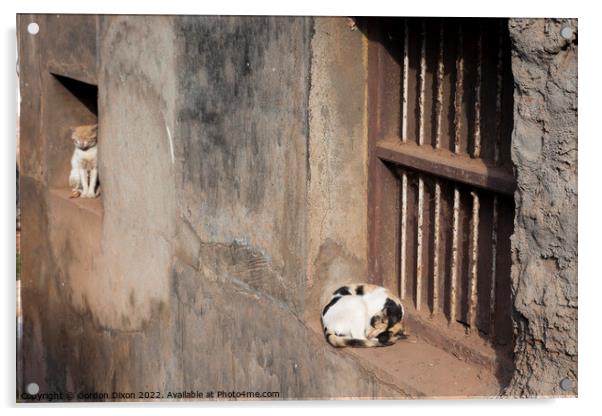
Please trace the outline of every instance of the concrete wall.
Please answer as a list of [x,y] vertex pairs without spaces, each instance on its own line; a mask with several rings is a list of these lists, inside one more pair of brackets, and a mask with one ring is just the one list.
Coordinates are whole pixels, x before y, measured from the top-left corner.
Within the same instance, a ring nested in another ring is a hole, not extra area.
[[[78,233],[72,241],[76,246],[56,246],[51,239],[62,237],[53,233],[52,224],[56,224],[56,205],[61,202],[51,198],[49,190],[60,170],[68,167],[69,159],[68,148],[72,147],[69,128],[74,122],[83,123],[93,122],[95,117],[67,92],[50,72],[59,70],[81,80],[95,83],[96,65],[96,18],[87,16],[73,16],[69,20],[57,15],[32,16],[23,14],[18,20],[21,107],[20,128],[20,194],[23,219],[21,245],[21,268],[24,332],[22,346],[23,367],[27,380],[38,380],[42,388],[50,384],[67,382],[63,358],[66,351],[81,348],[68,339],[64,334],[82,332],[84,328],[72,313],[70,287],[65,287],[69,276],[63,275],[54,253],[61,252],[63,259],[70,255],[86,234]],[[26,25],[32,21],[40,23],[40,32],[34,36],[27,33]],[[60,217],[67,218],[79,209],[72,204]],[[90,253],[92,245],[85,245],[78,253]],[[98,231],[98,221],[91,220],[90,229]],[[52,101],[65,103],[64,107],[49,105]],[[71,354],[74,361],[79,359]],[[76,219],[80,227],[82,222]]]
[[306,120],[309,82],[309,45],[311,20],[302,18],[234,18],[189,17],[177,22],[178,55],[175,69],[179,79],[175,155],[179,166],[176,178],[180,214],[201,240],[217,250],[221,247],[244,262],[232,276],[242,283],[263,292],[298,312],[302,310],[305,269],[305,249],[307,161],[306,142],[309,132]]
[[[311,279],[360,279],[366,265],[365,232],[365,90],[352,88],[365,80],[364,40],[359,32],[351,32],[343,19],[202,17],[77,17],[83,21],[46,16],[21,16],[19,30],[23,102],[22,157],[25,161],[22,179],[23,217],[23,284],[25,383],[36,381],[43,391],[82,391],[223,390],[280,391],[281,398],[398,397],[404,393],[364,368],[357,360],[330,348],[305,322],[308,303],[316,302]],[[73,59],[88,81],[99,80],[99,146],[102,201],[74,201],[66,198],[38,167],[50,158],[68,160],[70,144],[66,128],[82,119],[58,120],[50,126],[49,98],[54,108],[68,105],[69,97],[57,99],[29,79],[48,78],[48,62]],[[72,49],[89,48],[90,60],[62,56],[51,39],[53,19],[67,20],[61,28]],[[43,36],[33,37],[25,32],[28,21],[38,21]],[[84,33],[98,24],[98,48]],[[352,228],[340,221],[342,212],[354,219]],[[64,145],[48,152],[51,139]],[[348,45],[329,58],[341,41]],[[45,124],[49,134],[39,134]]]
[[316,19],[311,46],[311,87],[309,99],[309,147],[308,218],[307,294],[308,310],[316,311],[328,301],[327,296],[343,284],[367,280],[367,211],[367,57],[368,39],[358,30],[351,30],[343,25],[343,19]]
[[[516,341],[515,350],[515,373],[506,394],[529,395],[576,394],[577,366],[577,21],[573,19],[511,19],[509,26],[513,49],[512,66],[515,84],[514,127],[512,142],[512,159],[515,165],[518,187],[515,196],[516,208],[515,227],[512,243],[513,265],[512,269],[514,316]],[[559,33],[564,26],[571,27],[574,33],[571,39],[563,39]],[[560,381],[565,378],[571,380],[573,387],[566,391],[561,390]]]

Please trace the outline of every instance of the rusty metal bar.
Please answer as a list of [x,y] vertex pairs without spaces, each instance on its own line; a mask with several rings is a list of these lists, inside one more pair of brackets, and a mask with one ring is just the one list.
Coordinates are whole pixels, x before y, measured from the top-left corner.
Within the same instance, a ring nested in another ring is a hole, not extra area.
[[458,29],[458,50],[456,60],[456,89],[454,99],[454,152],[458,154],[460,149],[461,119],[461,108],[463,97],[463,86],[464,66],[462,46],[463,46],[463,37],[462,26],[460,25]]
[[492,162],[481,159],[474,159],[465,154],[456,154],[444,149],[435,149],[430,146],[418,146],[411,141],[404,144],[400,143],[398,139],[386,139],[377,142],[375,146],[375,153],[381,159],[415,170],[485,189],[509,195],[513,195],[516,184],[513,175],[507,168],[498,166]]
[[401,250],[400,257],[400,298],[404,300],[406,293],[406,280],[407,242],[407,199],[408,189],[407,181],[408,183],[407,175],[404,171],[402,175],[402,189],[401,212],[401,233],[400,237],[401,239],[400,250]]
[[[493,199],[492,226],[492,259],[490,279],[489,328],[489,336],[492,341],[495,339],[495,314],[497,301],[496,297],[497,269],[498,221],[498,196],[494,195]],[[494,162],[498,162],[500,153],[501,129],[502,113],[501,115],[502,99],[503,77],[503,37],[501,36],[502,28],[502,21],[500,21],[498,31],[500,35],[498,38],[498,48],[496,70],[496,103],[495,112],[496,122],[494,144]]]
[[409,38],[408,21],[407,17],[404,21],[404,37],[403,60],[403,79],[402,81],[403,85],[402,108],[402,141],[405,142],[407,141],[408,119],[408,86],[409,56]]
[[419,119],[419,124],[418,143],[421,147],[424,143],[424,126],[425,118],[424,116],[426,80],[426,24],[423,19],[421,30],[421,42],[420,65],[419,80],[420,84],[420,90],[418,99]]
[[469,317],[469,323],[470,329],[476,331],[477,309],[478,300],[477,281],[478,259],[479,224],[479,217],[480,203],[478,193],[472,190],[471,194],[472,198],[471,243],[469,283],[468,313]]
[[[406,295],[407,253],[407,209],[408,187],[408,178],[404,169],[402,176],[401,209],[400,252],[400,298],[404,299]],[[408,18],[404,19],[404,34],[402,86],[403,84],[402,101],[402,142],[407,142],[408,132],[408,84],[409,80],[408,76],[409,68],[409,37]]]
[[[433,237],[433,252],[432,305],[432,314],[434,315],[438,313],[439,299],[440,261],[440,227],[441,205],[441,185],[439,179],[435,179],[435,205]],[[439,49],[437,65],[436,84],[435,119],[436,117],[435,150],[440,148],[443,101],[444,54],[444,25],[441,19],[439,29]]]
[[[472,201],[472,218],[471,222],[472,226],[471,232],[469,284],[468,309],[468,321],[470,330],[476,331],[478,293],[477,292],[478,251],[479,231],[479,214],[480,204],[479,197],[476,191],[471,191]],[[473,158],[480,158],[481,146],[480,111],[481,103],[482,62],[482,35],[481,26],[479,25],[478,29],[476,67],[474,109],[474,129]]]
[[478,31],[477,48],[475,89],[474,116],[474,142],[473,157],[476,158],[480,157],[481,149],[481,94],[482,72],[482,29],[479,23]]
[[[419,186],[418,187],[418,210],[417,237],[416,260],[416,275],[415,298],[415,304],[416,310],[420,311],[422,296],[423,256],[423,236],[424,214],[424,183],[422,175],[418,175]],[[425,116],[424,118],[425,106],[426,72],[426,24],[423,19],[421,27],[421,41],[420,64],[419,80],[420,90],[418,99],[419,119],[419,124],[418,145],[421,146],[424,144],[424,130]]]
[[491,279],[490,295],[489,326],[489,336],[492,341],[495,336],[495,321],[496,299],[497,254],[498,234],[498,198],[495,194],[493,199],[492,230],[492,262],[490,279]]
[[503,74],[503,37],[501,36],[502,28],[502,21],[499,25],[498,48],[496,71],[497,76],[496,81],[496,108],[495,112],[496,122],[496,126],[494,142],[494,160],[496,163],[499,159],[500,151],[501,134],[502,130],[501,126],[502,118],[501,110],[502,104]]
[[435,204],[433,240],[433,276],[432,283],[433,281],[432,300],[432,314],[436,315],[439,303],[439,290],[440,268],[440,264],[439,260],[440,254],[440,228],[441,206],[441,186],[438,178],[435,183]]
[[421,174],[419,176],[418,199],[418,212],[417,237],[416,260],[416,298],[415,302],[416,310],[420,311],[422,295],[422,285],[423,269],[422,265],[423,255],[423,236],[424,214],[424,182]]
[[452,237],[452,257],[451,262],[450,285],[450,314],[449,319],[450,323],[454,322],[456,318],[457,280],[458,282],[458,254],[459,238],[460,204],[460,192],[457,185],[454,185],[454,192],[453,214]]
[[436,91],[435,114],[436,125],[435,148],[439,148],[440,146],[441,131],[443,103],[443,88],[444,66],[444,28],[443,21],[441,21],[439,31],[439,48],[436,79],[437,79]]

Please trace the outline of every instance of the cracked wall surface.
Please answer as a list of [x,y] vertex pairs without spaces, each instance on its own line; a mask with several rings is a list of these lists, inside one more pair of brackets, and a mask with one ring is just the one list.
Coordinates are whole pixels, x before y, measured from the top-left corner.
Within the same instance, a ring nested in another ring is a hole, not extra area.
[[[514,100],[514,128],[512,140],[512,156],[517,178],[515,229],[511,242],[513,261],[512,271],[515,336],[515,359],[516,371],[505,394],[523,396],[576,395],[577,367],[577,19],[510,19],[509,26],[512,43],[512,67],[515,85]],[[560,381],[565,378],[571,379],[573,387],[566,391],[560,389]],[[564,39],[560,34],[563,27],[570,27],[572,31],[571,39]]]

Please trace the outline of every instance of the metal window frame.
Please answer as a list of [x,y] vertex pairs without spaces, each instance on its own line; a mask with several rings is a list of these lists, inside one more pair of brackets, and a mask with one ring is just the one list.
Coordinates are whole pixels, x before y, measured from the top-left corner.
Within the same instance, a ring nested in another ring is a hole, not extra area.
[[[510,257],[508,207],[513,211],[512,198],[516,185],[509,154],[509,141],[500,146],[500,140],[509,140],[512,122],[502,118],[502,113],[511,104],[511,73],[508,80],[509,48],[504,19],[456,19],[458,49],[455,55],[455,90],[444,91],[444,23],[439,23],[438,46],[427,49],[427,19],[413,18],[369,19],[366,30],[369,39],[368,56],[368,164],[369,281],[396,289],[402,299],[412,298],[410,310],[424,317],[423,292],[429,290],[428,298],[432,305],[448,303],[449,307],[444,316],[452,327],[459,319],[456,308],[459,286],[460,261],[468,261],[467,303],[465,307],[465,333],[474,332],[492,343],[498,342],[511,349],[511,318],[509,313],[503,325],[504,337],[495,335],[500,307],[510,310],[510,288],[505,286],[502,294],[506,299],[497,304],[498,256],[507,256],[504,266],[508,284]],[[432,204],[425,200],[426,178],[434,179],[434,236],[438,236],[442,225],[442,183],[453,184],[452,246],[446,294],[440,293],[442,275],[439,261],[440,239],[433,238],[432,247],[423,245],[424,204]],[[485,314],[479,300],[486,295],[480,293],[479,240],[480,220],[484,208],[490,213],[491,229],[486,239],[491,241],[491,265],[487,295],[490,299],[488,325],[479,335],[477,322],[478,312]],[[487,56],[494,63],[483,69],[483,26],[490,24],[498,25],[499,45],[496,56]],[[482,90],[485,76],[496,86],[495,101],[487,111],[496,113],[495,127],[491,123],[491,113],[484,114],[485,130],[481,126],[481,95],[494,93]],[[447,133],[448,146],[440,146],[444,92],[453,107],[453,131]],[[406,171],[418,175],[416,216],[408,217],[408,194],[411,181]],[[413,294],[408,293],[408,265],[415,261],[416,276],[429,275],[429,288],[422,287],[422,278],[416,278],[412,287]],[[469,241],[464,243],[470,252],[460,254],[461,223],[461,212],[468,216]],[[469,36],[476,49],[472,57],[478,64],[465,60],[462,52]],[[462,126],[464,114],[461,107],[471,105],[470,126]],[[421,33],[421,41],[411,44],[409,26]],[[463,26],[477,23],[478,35],[463,33]],[[466,80],[476,83],[469,98],[463,96]],[[417,239],[409,257],[406,247],[410,237]],[[425,127],[429,121],[431,144],[425,144]],[[498,234],[501,214],[505,219],[502,239]],[[459,141],[462,134],[471,136],[462,149]],[[432,18],[428,25],[430,37],[437,25]],[[481,194],[492,196],[481,208]],[[432,111],[427,119],[425,101],[430,103]],[[430,306],[430,318],[439,312],[436,307]],[[416,236],[408,236],[408,228],[416,228]],[[427,91],[427,77],[431,77],[432,91]],[[407,133],[412,123],[416,138]],[[468,196],[470,200],[470,213],[465,213]],[[415,104],[414,112],[407,111],[409,104]],[[500,213],[500,201],[504,201],[504,212]],[[472,72],[465,77],[465,64]],[[483,135],[484,131],[495,131],[494,135]],[[483,143],[488,154],[482,158]],[[423,256],[431,256],[428,262],[422,262]],[[412,98],[407,92],[418,91]],[[431,69],[427,74],[427,58]],[[468,260],[459,257],[469,255]]]

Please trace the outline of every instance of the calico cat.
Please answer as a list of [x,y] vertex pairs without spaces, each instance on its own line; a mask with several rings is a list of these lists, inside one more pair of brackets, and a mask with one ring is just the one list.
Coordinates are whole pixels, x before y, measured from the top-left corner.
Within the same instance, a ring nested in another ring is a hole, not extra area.
[[370,284],[356,284],[341,287],[334,292],[329,302],[322,311],[321,320],[325,337],[328,343],[335,347],[374,347],[392,345],[398,340],[408,337],[401,323],[405,313],[401,301],[386,288]]
[[84,125],[72,128],[72,137],[75,147],[71,160],[71,169],[69,177],[69,183],[72,189],[71,198],[76,198],[81,196],[83,198],[96,198],[99,194],[99,189],[97,189],[98,181],[97,156],[97,124],[92,125]]

